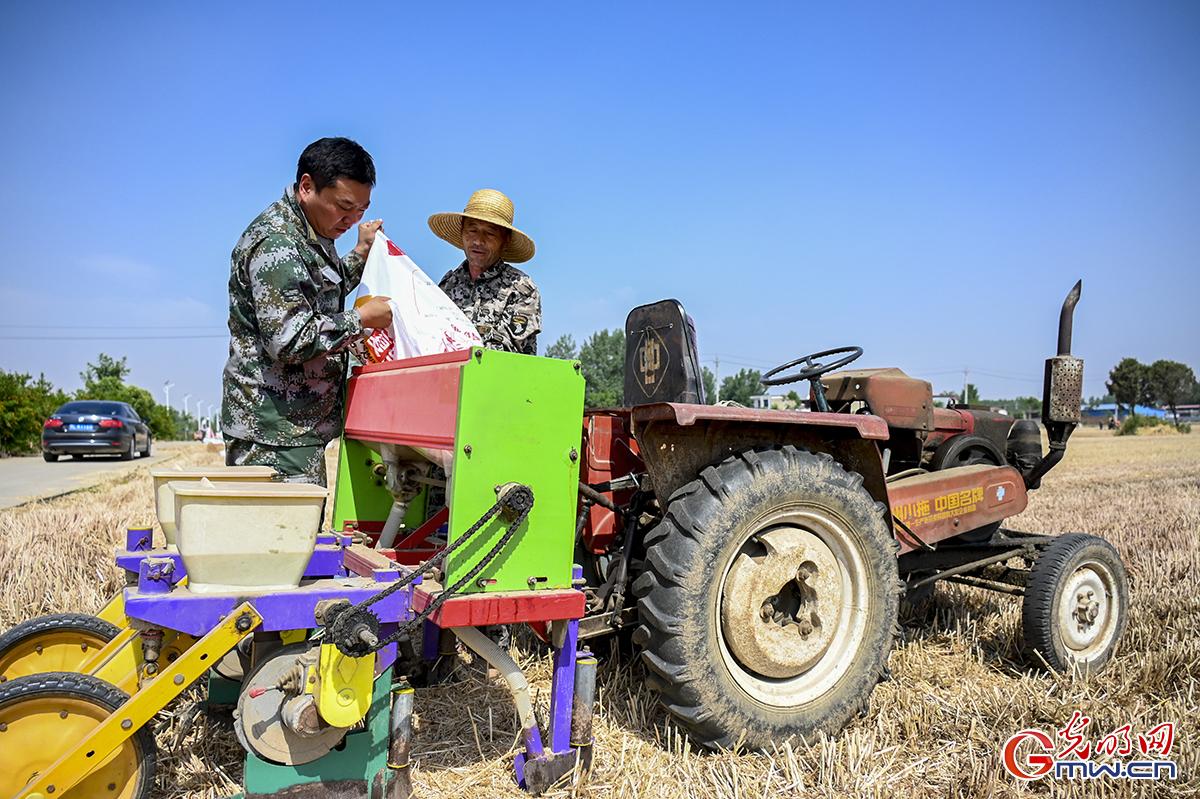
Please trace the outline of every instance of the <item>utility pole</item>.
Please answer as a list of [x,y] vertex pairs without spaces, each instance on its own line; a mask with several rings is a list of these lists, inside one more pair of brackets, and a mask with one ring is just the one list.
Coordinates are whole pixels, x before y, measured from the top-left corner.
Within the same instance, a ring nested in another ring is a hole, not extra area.
[[165,399],[165,404],[169,411],[171,411],[170,397],[169,393],[171,387],[176,385],[172,382],[168,380],[164,381],[163,388]]
[[720,401],[720,378],[719,363],[720,365],[719,357],[714,357],[715,373],[714,377],[715,393],[716,394],[714,404],[718,404]]
[[188,404],[191,394],[185,394],[183,399],[184,411],[184,415],[185,419],[189,415]]
[[968,404],[968,380],[969,368],[964,366],[964,377],[962,399],[962,404],[964,405]]

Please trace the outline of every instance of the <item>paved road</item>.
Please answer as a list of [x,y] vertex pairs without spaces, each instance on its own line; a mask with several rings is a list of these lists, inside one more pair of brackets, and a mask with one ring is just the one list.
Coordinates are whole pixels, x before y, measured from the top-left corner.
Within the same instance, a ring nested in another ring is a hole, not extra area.
[[55,463],[45,462],[41,456],[4,458],[0,460],[0,508],[12,507],[34,499],[55,496],[92,485],[110,474],[127,471],[138,465],[150,465],[171,457],[179,450],[161,448],[156,445],[154,454],[148,460],[141,457],[128,461],[104,457],[86,458],[80,462],[66,457]]

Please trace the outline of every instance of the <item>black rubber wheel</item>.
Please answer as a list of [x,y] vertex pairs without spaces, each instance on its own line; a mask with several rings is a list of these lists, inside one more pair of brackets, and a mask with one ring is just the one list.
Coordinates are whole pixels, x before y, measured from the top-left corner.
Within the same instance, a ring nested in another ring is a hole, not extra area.
[[59,455],[48,452],[42,452],[44,461],[51,463],[56,463],[59,459]]
[[128,447],[120,456],[120,460],[127,461],[133,460],[136,455],[136,437],[131,434],[129,441]]
[[1129,601],[1128,578],[1120,556],[1112,545],[1098,537],[1082,534],[1067,534],[1057,538],[1037,556],[1030,571],[1022,607],[1023,650],[1030,663],[1062,672],[1071,671],[1083,675],[1096,673],[1103,669],[1116,651],[1126,625]]
[[71,457],[73,461],[83,461],[85,457],[81,454],[72,454]]
[[847,471],[828,455],[787,448],[744,452],[708,469],[672,495],[662,522],[647,535],[644,569],[633,584],[641,623],[633,636],[648,669],[647,682],[694,740],[704,747],[765,749],[789,739],[836,732],[865,709],[871,692],[885,671],[896,628],[898,598],[897,545],[885,522],[886,508],[863,489],[861,476]]
[[[52,672],[18,678],[0,685],[0,726],[14,740],[37,740],[35,745],[7,744],[0,748],[0,795],[14,796],[35,773],[44,771],[64,753],[65,747],[80,739],[128,700],[128,694],[98,678],[71,672]],[[90,797],[112,797],[116,799],[149,799],[154,785],[157,755],[151,728],[147,725],[137,730],[108,760],[68,791],[69,796]]]
[[146,445],[145,449],[141,451],[141,457],[147,458],[151,457],[152,451],[152,436],[149,434],[147,434]]
[[0,682],[32,674],[56,671],[70,671],[93,655],[118,634],[119,629],[109,622],[94,616],[75,613],[62,613],[42,616],[22,622],[0,635]]

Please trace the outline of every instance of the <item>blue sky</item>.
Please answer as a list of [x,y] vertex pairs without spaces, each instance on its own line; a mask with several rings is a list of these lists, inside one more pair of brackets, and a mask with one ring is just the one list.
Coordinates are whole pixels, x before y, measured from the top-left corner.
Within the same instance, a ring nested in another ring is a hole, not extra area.
[[964,366],[987,397],[1039,393],[1042,360],[1052,353],[1058,304],[1076,278],[1085,279],[1076,325],[1076,353],[1086,358],[1085,394],[1100,394],[1108,369],[1122,356],[1177,359],[1200,369],[1200,323],[1196,322],[1200,221],[1200,6],[1192,3],[913,3],[882,4],[273,4],[8,4],[0,37],[0,149],[7,179],[0,195],[0,368],[45,374],[68,389],[97,351],[128,356],[138,384],[216,403],[224,360],[229,252],[245,225],[291,181],[300,149],[320,135],[350,135],[372,151],[379,175],[372,213],[435,280],[459,259],[424,223],[431,212],[461,209],[472,189],[495,186],[515,199],[518,225],[536,240],[539,252],[527,269],[541,288],[545,312],[542,349],[559,336],[621,326],[629,307],[668,296],[678,297],[697,321],[702,359],[721,358],[721,371],[770,365],[810,351],[854,343],[866,349],[862,365],[898,365],[944,389],[961,385]]

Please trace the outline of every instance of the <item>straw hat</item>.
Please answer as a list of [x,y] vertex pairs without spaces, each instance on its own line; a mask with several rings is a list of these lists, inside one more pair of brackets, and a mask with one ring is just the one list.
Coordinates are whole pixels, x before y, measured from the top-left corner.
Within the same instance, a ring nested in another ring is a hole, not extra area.
[[430,228],[437,236],[458,248],[462,249],[462,219],[466,217],[495,224],[510,231],[510,238],[500,257],[505,261],[520,263],[528,261],[535,255],[535,243],[524,233],[513,226],[514,208],[512,201],[501,192],[493,189],[482,189],[473,193],[462,213],[451,212],[434,214],[428,220]]

